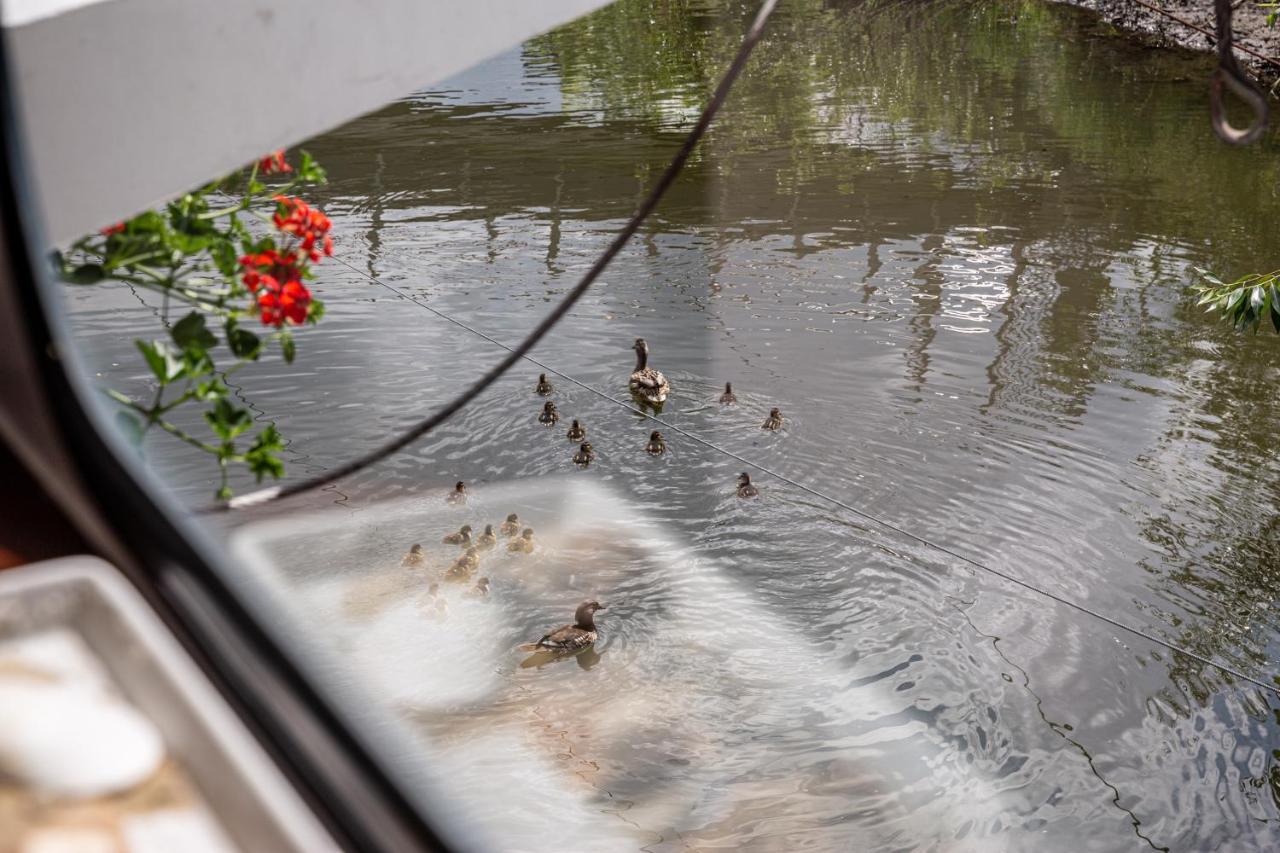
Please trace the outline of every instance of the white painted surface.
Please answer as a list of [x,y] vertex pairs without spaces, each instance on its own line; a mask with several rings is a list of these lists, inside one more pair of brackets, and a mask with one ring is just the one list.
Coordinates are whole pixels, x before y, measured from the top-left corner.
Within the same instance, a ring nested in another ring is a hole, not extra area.
[[291,145],[462,70],[514,44],[605,4],[605,0],[385,0],[363,3],[350,0],[142,0],[22,0],[3,15],[36,185],[43,202],[48,239],[59,244],[132,214],[282,146]]

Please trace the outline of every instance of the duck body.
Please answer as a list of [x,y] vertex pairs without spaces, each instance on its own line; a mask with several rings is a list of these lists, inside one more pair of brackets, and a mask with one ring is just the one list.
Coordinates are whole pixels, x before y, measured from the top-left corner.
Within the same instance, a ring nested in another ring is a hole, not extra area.
[[562,626],[548,633],[534,643],[522,644],[519,650],[529,652],[553,652],[558,653],[578,651],[597,642],[598,632],[594,622],[594,613],[607,608],[595,601],[587,601],[578,606],[575,615],[575,623]]
[[456,560],[445,573],[445,580],[455,582],[463,582],[469,580],[479,566],[479,554],[476,548],[471,547]]
[[414,544],[408,552],[403,557],[400,563],[401,567],[418,568],[426,565],[426,557],[420,544]]
[[482,550],[490,550],[497,544],[497,538],[493,530],[493,526],[490,524],[485,526],[485,530],[476,538],[476,546]]
[[573,458],[574,463],[581,467],[588,467],[595,459],[595,453],[590,443],[585,442],[580,445],[579,449],[575,454]]
[[490,580],[486,577],[481,577],[477,582],[473,588],[466,593],[467,596],[473,598],[484,598],[489,594],[490,588]]
[[566,436],[569,441],[580,442],[584,441],[586,437],[586,432],[585,428],[581,426],[578,420],[574,419]]
[[546,426],[553,426],[559,421],[559,415],[553,402],[547,401],[538,417],[538,422]]
[[445,535],[442,539],[442,544],[459,545],[465,547],[471,545],[471,537],[472,529],[470,525],[464,525],[459,531]]
[[545,396],[553,393],[554,389],[552,385],[548,380],[546,374],[542,373],[535,388],[535,392],[540,395]]
[[718,401],[722,405],[734,405],[738,402],[735,394],[732,389],[731,383],[727,382],[726,381],[724,393],[720,396]]
[[446,498],[446,502],[453,505],[459,505],[467,503],[467,495],[464,481],[458,481],[455,485],[455,489]]
[[525,528],[520,537],[508,544],[508,550],[512,552],[526,553],[530,553],[534,550],[533,531],[531,528]]
[[666,452],[666,446],[664,438],[659,431],[653,431],[645,448],[646,452],[652,455],[660,455]]
[[779,408],[772,408],[769,415],[763,423],[761,428],[768,431],[776,431],[782,428],[784,420]]
[[757,497],[759,493],[758,489],[751,483],[749,475],[745,472],[739,475],[738,483],[736,492],[737,497],[745,499]]
[[509,538],[517,535],[521,529],[520,522],[516,513],[510,513],[500,527],[500,534],[504,537]]
[[665,402],[670,392],[670,384],[662,373],[648,365],[648,344],[642,339],[637,339],[633,347],[637,357],[636,367],[629,379],[629,388],[632,394],[646,403],[660,404]]

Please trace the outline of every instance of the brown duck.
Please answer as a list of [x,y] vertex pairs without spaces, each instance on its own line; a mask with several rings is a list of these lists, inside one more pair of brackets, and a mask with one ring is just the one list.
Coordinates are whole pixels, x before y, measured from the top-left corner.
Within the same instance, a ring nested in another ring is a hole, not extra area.
[[594,614],[598,611],[607,609],[605,605],[593,600],[580,603],[575,614],[575,623],[563,626],[548,633],[536,642],[522,644],[519,649],[525,652],[547,651],[554,652],[568,652],[580,650],[596,642],[599,636],[594,621]]

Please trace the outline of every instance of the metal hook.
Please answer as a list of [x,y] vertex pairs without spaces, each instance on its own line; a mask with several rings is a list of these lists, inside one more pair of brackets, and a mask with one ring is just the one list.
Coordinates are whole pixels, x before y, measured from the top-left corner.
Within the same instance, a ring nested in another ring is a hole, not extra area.
[[[1249,144],[1259,139],[1267,127],[1269,115],[1269,104],[1266,96],[1252,79],[1242,72],[1234,55],[1231,20],[1233,11],[1231,0],[1215,0],[1218,65],[1210,80],[1210,105],[1211,121],[1215,132],[1225,142],[1235,145]],[[1224,84],[1251,108],[1254,115],[1253,122],[1243,130],[1232,126],[1226,118],[1223,100]]]

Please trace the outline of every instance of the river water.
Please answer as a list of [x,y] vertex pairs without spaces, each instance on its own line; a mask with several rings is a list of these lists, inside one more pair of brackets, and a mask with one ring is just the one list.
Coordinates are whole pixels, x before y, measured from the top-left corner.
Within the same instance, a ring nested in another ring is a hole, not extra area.
[[[868,4],[787,0],[704,146],[639,236],[536,356],[607,393],[624,395],[633,339],[643,335],[676,389],[663,418],[878,518],[1269,682],[1277,669],[1280,469],[1274,452],[1280,340],[1238,335],[1193,307],[1193,266],[1233,277],[1274,267],[1268,226],[1280,211],[1276,144],[1229,150],[1208,129],[1206,57],[1144,50],[1112,37],[1079,10],[1036,2]],[[368,691],[411,738],[427,811],[456,798],[455,842],[509,850],[1270,850],[1280,843],[1280,699],[995,578],[759,472],[759,501],[732,497],[740,462],[669,432],[666,457],[641,452],[652,424],[554,376],[561,413],[584,420],[600,460],[578,472],[562,430],[539,427],[532,365],[518,370],[424,443],[324,491],[259,514],[311,532],[268,554],[294,583],[313,579],[311,605],[358,616],[332,648],[303,620],[292,635],[349,687],[379,668]],[[714,0],[623,2],[304,144],[329,169],[330,183],[307,195],[332,215],[339,256],[371,275],[504,341],[516,342],[588,266],[674,152],[751,18],[751,6]],[[315,284],[329,315],[300,334],[297,365],[266,362],[236,375],[243,399],[289,438],[289,475],[317,472],[403,428],[503,355],[502,351],[332,261]],[[534,564],[492,557],[490,602],[451,595],[449,620],[423,617],[415,582],[387,574],[409,542],[435,543],[459,522],[497,522],[511,508],[548,533]],[[130,336],[152,333],[153,308],[128,291],[73,289],[69,302],[90,365],[124,391],[146,389]],[[613,598],[598,659],[523,670],[512,647],[566,620],[582,596]],[[199,504],[213,491],[212,465],[157,436],[147,457],[182,499]],[[439,492],[460,478],[473,485],[472,505],[446,512]],[[757,428],[772,405],[788,418],[779,435]],[[741,404],[722,410],[713,400],[730,379]]]

